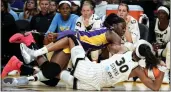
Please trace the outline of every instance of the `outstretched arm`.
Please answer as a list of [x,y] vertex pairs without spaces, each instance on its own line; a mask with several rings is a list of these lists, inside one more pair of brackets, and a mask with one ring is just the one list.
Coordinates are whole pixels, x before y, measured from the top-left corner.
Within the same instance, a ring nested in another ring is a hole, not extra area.
[[132,71],[131,75],[132,73],[134,76],[138,76],[144,85],[145,85],[149,88],[155,91],[158,91],[160,88],[163,80],[164,74],[164,72],[161,72],[159,76],[160,77],[157,77],[154,81],[145,75],[145,73],[143,69],[144,68],[142,68],[139,66],[133,70]]

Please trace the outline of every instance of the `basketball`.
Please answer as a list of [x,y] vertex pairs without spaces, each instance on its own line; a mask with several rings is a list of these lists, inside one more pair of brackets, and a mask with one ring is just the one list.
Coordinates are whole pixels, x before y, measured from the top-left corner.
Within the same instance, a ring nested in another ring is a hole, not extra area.
[[160,70],[157,68],[153,67],[152,70],[146,68],[144,69],[145,75],[149,77],[150,78],[154,79],[158,78],[160,74]]

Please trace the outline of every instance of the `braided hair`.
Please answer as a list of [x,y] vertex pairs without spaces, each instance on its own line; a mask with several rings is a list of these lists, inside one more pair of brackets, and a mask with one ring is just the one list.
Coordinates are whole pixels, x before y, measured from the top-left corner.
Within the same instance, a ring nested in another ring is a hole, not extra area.
[[152,52],[150,48],[147,44],[141,44],[139,47],[138,52],[139,50],[140,55],[144,56],[146,60],[145,59],[146,65],[147,70],[148,69],[152,69],[154,67],[158,68],[157,67],[157,66],[160,62],[155,56]]
[[126,21],[122,18],[118,16],[114,13],[111,13],[111,14],[107,16],[103,24],[105,28],[106,26],[108,28],[114,24],[116,24],[121,23]]

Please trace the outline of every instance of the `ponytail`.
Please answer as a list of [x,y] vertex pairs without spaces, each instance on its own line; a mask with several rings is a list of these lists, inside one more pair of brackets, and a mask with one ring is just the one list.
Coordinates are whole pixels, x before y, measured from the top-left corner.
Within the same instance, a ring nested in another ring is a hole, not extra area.
[[141,44],[139,47],[139,51],[140,55],[144,56],[146,60],[145,59],[146,65],[147,70],[148,69],[152,69],[154,67],[158,68],[157,67],[157,66],[160,62],[155,56],[152,52],[149,46],[145,44]]

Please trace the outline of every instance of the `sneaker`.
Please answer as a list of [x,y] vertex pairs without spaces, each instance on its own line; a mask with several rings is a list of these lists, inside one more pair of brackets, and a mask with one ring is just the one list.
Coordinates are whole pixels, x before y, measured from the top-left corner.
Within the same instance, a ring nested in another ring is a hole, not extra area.
[[3,79],[5,77],[6,77],[8,73],[14,70],[18,70],[20,73],[20,68],[23,63],[15,56],[12,56],[4,68],[1,75]]
[[31,32],[27,32],[27,34],[23,35],[25,34],[18,33],[14,34],[9,40],[10,43],[23,43],[27,45],[25,46],[29,46],[32,44],[30,43],[35,43],[35,41]]
[[23,43],[20,44],[21,53],[23,57],[25,63],[28,64],[32,62],[33,60],[34,62],[35,57],[32,55],[34,52],[35,51],[30,49]]
[[27,78],[28,77],[21,77],[17,78],[7,78],[3,79],[2,84],[5,86],[17,86],[28,85],[29,81]]

